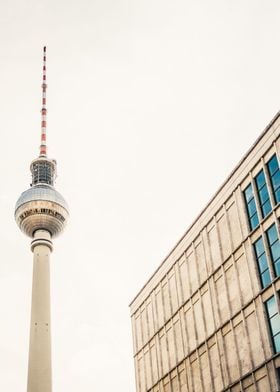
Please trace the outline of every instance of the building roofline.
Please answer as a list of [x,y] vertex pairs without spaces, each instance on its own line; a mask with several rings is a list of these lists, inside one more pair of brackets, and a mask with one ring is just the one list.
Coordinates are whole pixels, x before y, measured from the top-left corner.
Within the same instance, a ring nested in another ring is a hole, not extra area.
[[153,278],[176,248],[180,244],[187,234],[191,229],[197,222],[215,198],[237,170],[253,150],[255,147],[267,132],[280,116],[280,112],[279,110],[269,123],[261,133],[260,135],[249,149],[244,155],[220,186],[203,209],[201,211],[175,245],[156,269],[144,285],[138,292],[131,302],[130,302],[129,306],[131,306],[137,298],[143,291],[148,284]]

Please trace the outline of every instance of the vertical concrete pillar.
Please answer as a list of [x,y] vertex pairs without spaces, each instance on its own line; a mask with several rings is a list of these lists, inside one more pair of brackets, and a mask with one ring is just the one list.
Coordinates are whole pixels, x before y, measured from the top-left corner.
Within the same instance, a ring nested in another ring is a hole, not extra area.
[[33,277],[32,296],[31,315],[30,336],[29,355],[27,392],[52,392],[52,377],[51,354],[50,295],[50,255],[52,248],[51,236],[49,232],[45,230],[37,230],[34,234],[31,244],[31,249],[33,252]]

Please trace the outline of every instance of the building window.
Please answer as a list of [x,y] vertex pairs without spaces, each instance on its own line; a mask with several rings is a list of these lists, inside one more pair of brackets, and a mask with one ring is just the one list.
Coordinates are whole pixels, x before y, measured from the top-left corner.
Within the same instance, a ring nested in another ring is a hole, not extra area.
[[265,288],[271,281],[271,277],[267,261],[267,259],[264,246],[262,237],[261,236],[254,244],[254,248],[257,261],[258,265],[259,272],[261,280],[262,288]]
[[272,209],[270,200],[267,186],[265,177],[264,172],[262,169],[255,178],[255,181],[258,194],[259,202],[261,209],[262,217],[264,218]]
[[244,193],[246,204],[249,222],[250,223],[250,227],[252,230],[259,225],[259,220],[257,212],[255,199],[253,191],[252,184],[248,184],[250,185],[245,189]]
[[273,262],[275,275],[280,277],[280,244],[278,236],[277,229],[275,224],[273,224],[266,232],[268,243],[269,245],[270,255]]
[[[271,212],[272,208],[271,201],[266,181],[264,170],[262,170],[255,176],[254,181],[256,187],[260,210],[261,218],[264,218]],[[269,161],[268,160],[267,167],[270,181],[273,193],[274,200],[276,204],[280,201],[280,172],[278,160],[275,153]],[[259,218],[252,183],[250,183],[245,190],[244,194],[250,227],[251,231],[258,226],[259,222]]]
[[260,277],[261,281],[262,288],[267,287],[271,282],[271,277],[272,275],[277,277],[280,276],[280,243],[277,228],[275,224],[274,224],[268,228],[265,233],[269,250],[269,255],[272,262],[274,275],[271,273],[268,262],[268,256],[266,253],[264,243],[264,239],[261,237],[253,244]]
[[276,300],[274,296],[265,302],[265,304],[268,318],[270,329],[272,339],[274,348],[274,350],[276,353],[280,352],[280,317],[278,312]]
[[267,165],[271,183],[273,191],[275,203],[277,204],[280,200],[280,173],[278,161],[276,155],[272,155],[274,156],[268,161]]

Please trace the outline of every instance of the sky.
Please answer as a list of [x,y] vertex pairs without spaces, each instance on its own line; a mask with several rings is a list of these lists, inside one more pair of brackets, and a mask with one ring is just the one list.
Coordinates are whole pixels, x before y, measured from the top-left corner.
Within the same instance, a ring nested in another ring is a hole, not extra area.
[[42,62],[42,47],[47,44],[47,91],[49,156],[58,161],[58,177],[55,186],[68,202],[71,214],[67,229],[55,242],[51,261],[53,388],[54,392],[135,391],[132,344],[129,304],[279,109],[280,82],[279,73],[280,2],[275,0],[65,0],[1,0],[0,5],[0,179],[0,248],[0,390],[11,392],[24,391],[26,387],[32,275],[32,256],[29,239],[17,228],[14,219],[14,206],[18,197],[30,184],[29,164],[39,154]]

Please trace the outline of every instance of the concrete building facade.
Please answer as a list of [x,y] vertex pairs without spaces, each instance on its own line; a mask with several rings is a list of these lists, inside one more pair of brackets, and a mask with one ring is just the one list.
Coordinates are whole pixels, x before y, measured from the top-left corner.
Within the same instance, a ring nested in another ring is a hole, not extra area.
[[280,210],[280,113],[278,113],[246,155],[240,162],[205,208],[135,298],[130,305],[132,322],[136,386],[137,392],[145,392],[260,391],[280,391],[280,318],[279,314],[280,266],[280,228],[279,224]]

